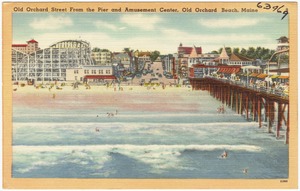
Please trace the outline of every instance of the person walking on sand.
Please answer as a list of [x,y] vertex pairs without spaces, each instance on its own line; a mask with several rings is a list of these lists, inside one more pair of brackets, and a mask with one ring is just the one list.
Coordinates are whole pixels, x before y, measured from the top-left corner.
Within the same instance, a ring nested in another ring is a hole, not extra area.
[[52,98],[55,99],[56,95],[54,92]]

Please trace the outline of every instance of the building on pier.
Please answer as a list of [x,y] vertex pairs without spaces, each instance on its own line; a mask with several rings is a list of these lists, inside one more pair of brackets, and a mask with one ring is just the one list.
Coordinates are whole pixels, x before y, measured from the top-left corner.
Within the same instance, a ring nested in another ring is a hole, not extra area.
[[30,80],[37,81],[66,81],[66,70],[69,68],[79,68],[83,66],[87,66],[94,65],[93,61],[91,58],[91,50],[90,45],[88,42],[80,40],[64,40],[51,45],[47,48],[43,49],[38,49],[34,52],[30,53],[26,53],[19,50],[12,46],[12,81],[26,81]]
[[246,66],[250,66],[254,64],[254,60],[238,54],[234,53],[232,53],[229,58],[228,65],[235,65]]
[[241,68],[241,66],[234,66],[222,65],[212,66],[201,64],[196,64],[189,68],[189,78],[203,78],[206,76],[213,76],[223,78],[232,78],[232,75],[236,76],[235,75],[240,72]]
[[254,60],[238,54],[236,53],[232,53],[229,57],[226,51],[225,46],[222,49],[221,53],[220,53],[219,57],[218,57],[211,61],[217,63],[215,64],[228,65],[236,65],[245,66],[249,66],[254,64]]
[[222,49],[220,56],[214,61],[216,61],[220,64],[228,64],[229,60],[229,57],[226,51],[225,47],[225,45]]

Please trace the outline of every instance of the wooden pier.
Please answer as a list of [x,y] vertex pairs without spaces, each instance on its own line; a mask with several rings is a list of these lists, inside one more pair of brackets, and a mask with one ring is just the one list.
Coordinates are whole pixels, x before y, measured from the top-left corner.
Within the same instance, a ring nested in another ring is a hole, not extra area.
[[190,78],[190,82],[193,90],[204,90],[209,92],[211,96],[221,101],[225,105],[229,107],[237,113],[243,115],[249,121],[253,121],[258,122],[258,127],[262,128],[263,122],[267,124],[268,132],[272,133],[273,126],[276,130],[275,134],[276,138],[280,138],[280,131],[283,127],[283,124],[286,128],[285,143],[288,144],[289,142],[289,133],[290,129],[289,124],[289,98],[273,94],[257,89],[248,88],[244,86],[231,82],[227,80],[221,80],[213,78]]

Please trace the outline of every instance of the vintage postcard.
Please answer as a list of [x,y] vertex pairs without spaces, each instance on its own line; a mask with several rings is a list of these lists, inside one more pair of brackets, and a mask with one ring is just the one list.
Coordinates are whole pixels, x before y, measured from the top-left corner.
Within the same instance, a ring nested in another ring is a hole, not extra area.
[[248,188],[293,189],[298,188],[298,172],[297,77],[297,2],[271,2],[123,2],[49,2],[45,3],[13,2],[3,3],[3,50],[3,188],[49,189],[150,188],[155,189],[196,188],[244,189]]

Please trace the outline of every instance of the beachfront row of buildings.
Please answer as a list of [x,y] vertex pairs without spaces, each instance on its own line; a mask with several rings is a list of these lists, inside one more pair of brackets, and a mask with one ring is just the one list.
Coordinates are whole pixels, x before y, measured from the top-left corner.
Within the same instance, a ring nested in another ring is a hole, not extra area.
[[[12,44],[12,80],[15,81],[75,81],[86,82],[90,81],[97,82],[102,82],[106,80],[114,80],[123,81],[128,79],[132,79],[135,75],[143,73],[148,65],[155,61],[151,59],[151,52],[135,51],[113,52],[103,49],[91,49],[89,42],[78,40],[66,40],[55,43],[44,49],[39,48],[37,41],[33,39],[24,44]],[[256,61],[234,53],[228,56],[224,46],[220,54],[202,53],[202,47],[190,46],[184,46],[180,43],[176,53],[158,57],[156,60],[163,63],[164,73],[175,79],[187,79],[190,77],[201,77],[213,72],[221,72],[220,67],[224,67],[239,68],[243,66],[250,66],[257,65]],[[268,63],[268,72],[272,71],[278,74],[288,72],[288,63],[284,66],[273,63]],[[278,39],[277,53],[281,53],[288,54],[288,38],[282,37]],[[227,70],[229,71],[236,72],[236,70]]]

